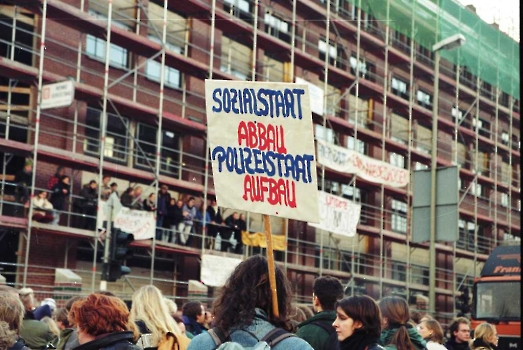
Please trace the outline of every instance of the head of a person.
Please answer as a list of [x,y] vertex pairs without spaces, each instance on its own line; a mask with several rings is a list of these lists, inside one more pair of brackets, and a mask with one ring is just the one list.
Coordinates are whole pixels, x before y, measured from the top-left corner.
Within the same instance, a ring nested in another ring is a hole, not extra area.
[[330,276],[325,276],[317,278],[314,282],[313,289],[313,304],[315,311],[328,311],[335,310],[335,305],[337,301],[343,298],[344,292],[343,286],[338,278]]
[[45,298],[45,299],[41,301],[40,305],[48,305],[50,308],[52,312],[54,312],[56,308],[56,301],[52,298]]
[[234,220],[239,220],[239,216],[240,217],[238,212],[233,212],[232,217]]
[[463,317],[455,318],[449,326],[449,332],[451,337],[458,343],[468,342],[470,339],[470,322],[467,318]]
[[32,160],[28,159],[28,161],[27,159],[24,165],[24,172],[28,173],[32,171],[33,165],[33,164]]
[[414,348],[408,332],[408,328],[412,328],[412,324],[409,323],[410,317],[410,312],[407,301],[404,298],[396,296],[389,296],[381,299],[378,303],[382,316],[382,328],[392,330],[394,330],[394,333],[388,344],[394,345],[400,350],[405,349],[410,349]]
[[202,303],[198,301],[191,301],[186,303],[185,303],[182,308],[182,314],[192,320],[195,321],[200,324],[204,324],[205,322],[205,314],[204,307]]
[[239,218],[241,219],[239,220],[245,221],[246,220],[246,216],[243,212],[242,214],[240,214]]
[[419,323],[429,320],[431,320],[434,318],[431,315],[426,313],[427,314],[422,315],[419,320]]
[[48,316],[44,316],[40,321],[46,323],[49,328],[49,331],[54,335],[52,336],[58,337],[60,332],[60,329],[55,320]]
[[91,180],[89,183],[89,187],[94,190],[95,189],[97,188],[97,184],[95,180]]
[[16,333],[12,330],[9,329],[9,325],[4,321],[0,320],[0,349],[7,349],[11,348],[16,341]]
[[114,182],[110,184],[110,187],[113,192],[117,190],[118,186],[116,182]]
[[162,193],[166,193],[168,190],[168,186],[166,185],[162,185],[160,190],[161,190]]
[[149,201],[154,202],[156,199],[156,194],[154,193],[150,193],[150,195],[148,197]]
[[182,208],[184,203],[183,200],[179,199],[176,203],[176,204],[178,208]]
[[83,344],[102,334],[120,332],[128,329],[129,317],[129,311],[125,303],[118,298],[94,293],[83,299],[74,302],[70,311],[70,317],[77,326],[79,343]]
[[498,345],[499,338],[497,334],[497,331],[494,325],[485,322],[480,324],[475,328],[474,333],[474,343],[478,343],[479,339],[483,343],[490,345],[490,347],[496,348]]
[[187,206],[190,208],[194,206],[195,202],[195,198],[193,197],[189,197],[189,199],[187,201]]
[[111,179],[111,176],[107,175],[104,175],[102,179],[102,182],[103,186],[107,186],[109,183]]
[[63,175],[60,179],[61,182],[67,185],[71,184],[70,183],[70,177],[66,175]]
[[60,178],[61,176],[65,175],[65,168],[62,166],[58,166],[56,171],[55,173],[56,177]]
[[79,296],[74,296],[67,300],[65,307],[66,311],[69,313],[71,309],[73,304],[77,301],[82,300],[83,298]]
[[55,311],[54,318],[60,330],[62,330],[67,328],[71,328],[71,325],[68,319],[68,311],[64,308],[60,308]]
[[143,191],[142,187],[141,186],[138,186],[134,187],[133,193],[135,197],[140,197]]
[[181,332],[181,334],[185,335],[186,333],[186,328],[184,322],[183,324],[183,319],[177,314],[175,314],[172,316],[175,321],[177,324]]
[[143,321],[152,333],[155,342],[159,341],[164,333],[170,331],[178,335],[182,334],[173,318],[164,297],[159,289],[152,285],[144,285],[133,294],[132,301],[132,305],[130,318],[133,324],[137,321]]
[[30,288],[23,288],[19,290],[20,301],[21,300],[25,310],[31,311],[35,308],[35,304],[34,291]]
[[47,199],[47,192],[45,191],[39,191],[37,196],[39,197],[37,198],[43,199]]
[[163,299],[167,307],[169,314],[172,316],[176,314],[178,310],[178,307],[176,303],[172,300],[165,297]]
[[289,317],[291,301],[291,286],[289,281],[281,269],[275,265],[275,276],[279,315],[277,316],[273,313],[272,302],[272,292],[269,280],[268,263],[266,258],[260,255],[255,255],[240,263],[234,270],[226,282],[213,306],[213,312],[215,316],[215,325],[226,332],[231,327],[236,325],[251,324],[255,316],[255,309],[258,308],[264,311],[267,316],[267,320],[274,325],[289,330],[293,328],[289,321]]
[[379,339],[381,331],[381,313],[377,303],[371,297],[364,295],[359,296],[353,296],[341,299],[335,304],[336,312],[336,319],[332,325],[336,330],[339,341],[343,341],[357,332],[360,332],[370,338]]
[[7,291],[0,291],[0,320],[5,321],[8,325],[9,329],[13,331],[18,334],[20,328],[22,324],[23,318],[25,313],[25,309],[18,295],[14,293]]
[[215,197],[211,197],[213,198],[210,198],[210,205],[214,207],[217,206],[217,201]]
[[125,191],[124,193],[130,195],[132,194],[134,190],[133,187],[128,187]]
[[443,345],[444,339],[444,334],[442,328],[440,324],[437,320],[432,319],[428,319],[419,323],[417,327],[418,331],[424,340],[428,341],[432,341]]

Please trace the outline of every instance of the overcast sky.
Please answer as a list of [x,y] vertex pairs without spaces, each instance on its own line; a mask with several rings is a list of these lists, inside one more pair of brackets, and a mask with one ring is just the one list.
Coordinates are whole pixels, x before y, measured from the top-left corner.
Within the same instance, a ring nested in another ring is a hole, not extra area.
[[519,32],[520,24],[520,5],[519,0],[458,0],[461,4],[466,5],[473,4],[476,8],[477,13],[485,22],[490,23],[495,22],[499,24],[500,30],[508,34],[517,41],[520,42],[520,36]]

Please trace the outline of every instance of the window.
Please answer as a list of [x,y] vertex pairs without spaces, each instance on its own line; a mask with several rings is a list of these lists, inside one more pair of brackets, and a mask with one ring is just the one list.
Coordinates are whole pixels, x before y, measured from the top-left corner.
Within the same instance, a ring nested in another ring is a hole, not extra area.
[[343,55],[343,48],[335,43],[331,42],[327,45],[326,39],[324,38],[318,40],[319,58],[324,62],[326,53],[328,52],[329,58],[328,60],[329,64],[340,68],[344,68],[342,59]]
[[221,48],[221,64],[220,69],[221,71],[232,75],[241,80],[249,80],[251,69],[251,59],[252,53],[251,49],[227,37],[222,37]]
[[[128,120],[122,117],[108,113],[107,117],[107,132],[105,138],[105,142],[104,157],[118,163],[126,163],[127,159],[128,142],[127,138]],[[84,153],[99,156],[101,111],[88,107],[86,118],[86,127],[84,145]]]
[[391,165],[396,166],[400,168],[405,168],[405,158],[401,155],[393,152],[389,152],[389,160]]
[[[155,167],[156,161],[156,152],[157,128],[155,127],[140,123],[137,130],[137,138],[136,142],[139,147],[136,147],[134,158],[135,165],[140,168],[151,169],[151,167]],[[180,165],[179,136],[172,132],[163,130],[160,160],[160,169],[161,173],[177,177],[179,172]]]
[[475,224],[472,222],[467,222],[461,219],[459,221],[459,238],[456,243],[457,247],[463,249],[473,251],[475,248],[474,240]]
[[253,17],[251,13],[251,6],[249,0],[224,0],[224,10],[228,12],[232,15],[241,19],[248,22],[252,21]]
[[392,202],[392,215],[391,226],[392,230],[397,232],[406,233],[407,231],[407,204],[393,199]]
[[483,195],[483,186],[480,184],[476,182],[473,182],[469,185],[471,186],[470,191],[471,194],[475,196],[480,197]]
[[289,31],[289,24],[285,21],[277,17],[276,17],[269,13],[265,13],[264,21],[265,23],[265,32],[281,40],[289,43],[291,38]]
[[500,202],[501,206],[506,207],[508,207],[509,203],[509,195],[506,193],[501,193]]
[[499,99],[499,103],[504,106],[507,107],[509,107],[509,103],[510,99],[509,95],[505,92],[502,92]]
[[[169,87],[175,88],[179,88],[181,85],[181,78],[180,71],[176,69],[171,67],[165,66],[164,73],[164,84]],[[145,73],[148,78],[154,81],[160,82],[161,67],[161,63],[157,61],[151,59],[147,61],[145,69]],[[175,45],[165,42],[166,49],[179,53],[183,52],[181,48]],[[149,35],[149,39],[153,41],[161,44],[161,40],[153,36]]]
[[428,109],[431,109],[432,107],[432,96],[429,94],[421,90],[417,90],[417,94],[416,95],[419,106],[420,105]]
[[365,76],[367,73],[367,65],[365,61],[363,60],[358,61],[355,56],[351,56],[350,59],[351,73],[356,76],[356,70],[359,69],[359,75],[361,78],[365,78]]
[[357,152],[362,154],[366,154],[366,144],[362,141],[358,139],[356,139],[352,136],[348,136],[347,139],[347,147],[348,149],[357,151]]
[[392,86],[391,84],[393,94],[408,99],[409,96],[408,91],[408,84],[404,81],[400,79],[392,77],[392,82]]
[[321,125],[319,124],[315,124],[315,135],[316,139],[323,140],[329,142],[333,144],[335,143],[334,131],[333,130],[329,128],[325,128]]
[[456,119],[457,116],[458,120],[458,124],[461,124],[465,117],[465,112],[457,107],[455,106],[453,106],[451,114],[455,123]]
[[478,129],[478,134],[488,138],[490,138],[490,122],[484,120],[479,118],[473,118],[472,121],[472,126],[474,131],[476,131],[476,126]]
[[509,132],[502,132],[501,137],[501,143],[507,146],[509,145],[510,137],[508,133]]
[[[100,61],[105,62],[106,46],[106,40],[96,37],[92,35],[88,34],[86,38],[86,55],[96,60]],[[116,68],[126,68],[128,65],[128,53],[127,49],[111,43],[110,45],[109,60],[110,65]],[[89,10],[89,14],[90,14],[100,19],[106,19],[108,18],[99,13]],[[127,27],[118,23],[120,22],[112,21],[114,25],[128,29]]]
[[396,261],[392,261],[391,265],[392,273],[391,278],[396,281],[406,281],[406,265],[405,263]]
[[414,166],[414,170],[425,170],[429,168],[428,165],[422,164],[424,163],[416,162],[415,162]]

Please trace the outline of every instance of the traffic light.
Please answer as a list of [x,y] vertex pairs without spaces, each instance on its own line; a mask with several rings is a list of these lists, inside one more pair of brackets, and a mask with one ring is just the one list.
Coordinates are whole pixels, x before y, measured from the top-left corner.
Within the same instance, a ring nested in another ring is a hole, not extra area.
[[134,235],[124,232],[117,228],[113,228],[109,247],[110,251],[109,262],[103,264],[102,271],[102,280],[113,282],[125,275],[130,273],[130,268],[122,265],[123,261],[131,257],[132,257],[132,251],[127,247],[134,239]]

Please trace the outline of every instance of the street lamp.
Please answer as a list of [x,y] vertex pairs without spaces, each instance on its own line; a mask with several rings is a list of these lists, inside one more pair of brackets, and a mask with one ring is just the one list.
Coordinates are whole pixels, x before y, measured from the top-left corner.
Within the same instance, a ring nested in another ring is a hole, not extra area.
[[430,221],[429,263],[429,309],[431,313],[435,313],[435,301],[436,295],[435,291],[436,285],[436,210],[436,193],[437,185],[436,181],[437,167],[437,159],[438,155],[437,146],[438,122],[439,79],[440,50],[452,50],[464,44],[466,40],[462,34],[455,34],[433,45],[432,50],[434,54],[435,67],[434,68],[434,93],[432,113],[432,140],[431,175]]

